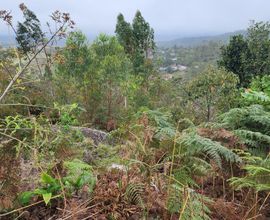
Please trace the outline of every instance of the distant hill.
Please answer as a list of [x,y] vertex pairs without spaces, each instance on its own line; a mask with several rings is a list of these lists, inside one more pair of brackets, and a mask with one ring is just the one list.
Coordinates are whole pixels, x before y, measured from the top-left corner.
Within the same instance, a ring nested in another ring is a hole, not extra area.
[[[5,48],[8,47],[12,47],[16,45],[16,41],[14,36],[0,35],[0,46]],[[57,46],[61,46],[60,47],[65,45],[65,39],[63,39],[57,42]]]
[[177,46],[188,47],[192,47],[204,44],[209,42],[210,41],[218,41],[223,43],[227,43],[229,41],[230,37],[234,35],[241,34],[245,35],[248,33],[244,30],[238,30],[240,31],[231,32],[213,36],[209,36],[193,37],[180,38],[178,39],[167,41],[163,41],[157,42],[157,46],[160,47],[172,47],[176,45]]
[[[248,33],[244,30],[238,30],[240,31],[231,32],[218,35],[211,36],[191,37],[179,38],[174,40],[166,41],[161,41],[157,42],[157,46],[160,47],[173,47],[174,45],[178,46],[187,47],[192,47],[202,45],[208,43],[209,41],[213,41],[217,42],[218,41],[223,43],[227,43],[229,40],[230,36],[236,35],[237,34],[241,34],[245,35]],[[0,35],[0,46],[4,47],[13,46],[16,44],[15,38],[12,36],[4,35]],[[61,40],[63,41],[58,42],[58,46],[62,46],[65,44],[65,40]],[[93,42],[94,37],[92,36],[88,36],[89,43]]]
[[0,35],[0,46],[4,47],[13,46],[16,44],[15,39],[13,36],[4,35]]

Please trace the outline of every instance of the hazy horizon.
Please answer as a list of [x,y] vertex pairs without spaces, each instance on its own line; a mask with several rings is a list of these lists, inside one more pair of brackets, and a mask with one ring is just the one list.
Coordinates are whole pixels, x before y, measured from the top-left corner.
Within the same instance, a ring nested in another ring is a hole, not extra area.
[[[262,21],[266,21],[270,20],[270,15],[268,11],[270,7],[270,1],[266,0],[237,0],[239,1],[227,0],[218,1],[212,0],[206,0],[202,1],[196,0],[185,1],[181,0],[170,0],[166,1],[156,0],[139,0],[135,1],[119,0],[113,2],[104,0],[95,1],[91,0],[72,0],[68,1],[60,0],[56,0],[52,3],[47,1],[38,2],[33,0],[25,0],[24,3],[37,14],[42,24],[49,20],[49,16],[53,11],[58,10],[70,13],[72,18],[76,23],[76,27],[81,30],[91,39],[101,33],[113,34],[116,22],[116,18],[119,13],[123,13],[127,21],[131,22],[137,10],[141,11],[144,17],[150,24],[154,28],[157,41],[170,40],[177,38],[216,35],[229,32],[246,29],[248,27],[250,20]],[[0,9],[11,10],[15,21],[21,18],[21,14],[18,5],[23,1],[19,0],[13,0],[0,3]],[[0,23],[0,31],[1,35],[8,35],[8,31],[7,27],[4,23]]]

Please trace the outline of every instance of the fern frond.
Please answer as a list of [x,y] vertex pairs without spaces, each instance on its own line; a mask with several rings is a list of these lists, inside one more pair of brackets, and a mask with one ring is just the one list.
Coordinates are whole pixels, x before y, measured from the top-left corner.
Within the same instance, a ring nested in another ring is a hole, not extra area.
[[194,186],[196,186],[196,184],[194,180],[193,180],[191,176],[192,172],[192,171],[188,166],[184,166],[177,169],[174,169],[173,174],[175,180],[176,180],[183,185]]
[[185,118],[178,121],[178,130],[181,131],[182,131],[189,128],[195,127],[194,123],[189,119]]
[[242,95],[245,99],[245,100],[251,103],[262,103],[269,104],[270,102],[270,98],[266,93],[259,91],[261,92],[254,91],[252,90],[244,93],[242,93]]
[[144,207],[144,202],[142,197],[144,190],[144,186],[143,184],[139,184],[132,183],[127,186],[125,194],[126,197],[129,202],[136,205],[141,205],[139,206]]
[[[174,213],[180,213],[181,211],[181,219],[187,220],[191,219],[202,220],[211,220],[210,216],[211,210],[206,206],[212,202],[208,197],[197,193],[192,189],[186,187],[184,188],[177,184],[173,184],[169,186],[170,188],[168,198],[167,209],[168,207],[169,212]],[[185,206],[183,205],[186,204]]]
[[261,160],[257,161],[257,164],[247,165],[242,169],[245,169],[247,173],[245,177],[234,177],[229,180],[232,186],[239,190],[239,189],[244,188],[249,188],[249,187],[253,188],[257,191],[270,191],[270,159],[266,158],[265,160]]
[[270,136],[266,135],[263,134],[259,132],[255,132],[248,130],[241,130],[239,129],[234,131],[234,134],[238,136],[243,142],[244,143],[252,147],[259,147],[263,144],[268,144],[266,145],[270,146]]
[[244,122],[246,119],[247,113],[248,115],[248,110],[244,108],[235,108],[223,114],[218,117],[218,122],[219,122],[221,127],[229,129],[236,129],[242,126]]
[[184,147],[190,155],[203,154],[207,155],[210,159],[212,159],[220,168],[221,166],[221,157],[223,157],[226,161],[231,162],[240,162],[241,160],[239,156],[238,156],[229,149],[223,146],[218,142],[212,140],[201,136],[196,134],[197,133],[188,133],[190,134],[185,134],[180,140],[179,145],[180,143],[180,146]]

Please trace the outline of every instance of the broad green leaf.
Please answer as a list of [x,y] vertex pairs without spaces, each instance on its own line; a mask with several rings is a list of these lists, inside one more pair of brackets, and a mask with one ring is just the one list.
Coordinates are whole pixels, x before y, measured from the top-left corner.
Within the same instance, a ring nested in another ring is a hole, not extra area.
[[55,179],[46,173],[42,173],[41,176],[41,182],[47,184],[54,184],[55,183]]
[[34,192],[30,191],[25,191],[27,192],[23,192],[19,197],[19,202],[23,205],[29,204],[29,203],[31,199],[35,194]]
[[52,195],[52,193],[44,193],[46,194],[42,194],[43,199],[46,205],[50,202]]

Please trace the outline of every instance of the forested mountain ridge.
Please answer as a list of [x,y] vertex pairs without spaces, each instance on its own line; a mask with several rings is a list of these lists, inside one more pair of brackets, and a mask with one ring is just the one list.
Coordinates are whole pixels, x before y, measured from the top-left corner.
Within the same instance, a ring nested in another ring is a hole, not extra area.
[[[178,39],[173,40],[169,40],[157,41],[157,46],[160,47],[166,47],[166,48],[175,46],[175,45],[179,47],[188,47],[201,46],[201,45],[209,43],[211,41],[223,43],[227,43],[229,42],[229,38],[234,35],[241,34],[245,35],[248,33],[244,30],[240,30],[238,31],[230,32],[218,35],[194,37],[176,38]],[[12,44],[13,46],[16,42],[14,36],[2,35],[0,33],[0,45],[7,45]],[[89,36],[88,39],[90,43],[94,40],[93,36]],[[64,43],[60,44],[64,46]]]
[[157,44],[158,47],[166,47],[166,48],[175,46],[182,47],[193,47],[198,46],[209,43],[211,41],[218,42],[224,44],[228,43],[231,36],[240,34],[245,35],[248,33],[244,30],[240,30],[238,31],[230,32],[218,35],[209,36],[191,37],[178,38],[178,39],[166,41],[158,41]]
[[0,35],[0,44],[2,47],[6,47],[10,45],[13,46],[15,46],[16,42],[14,36],[2,35]]

